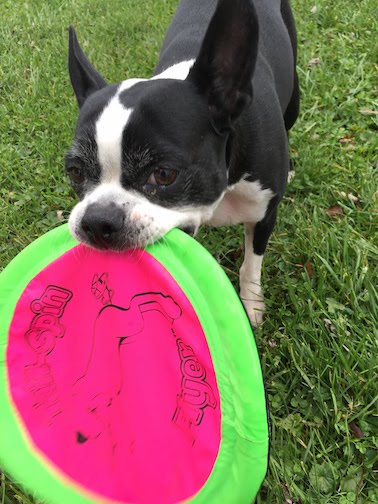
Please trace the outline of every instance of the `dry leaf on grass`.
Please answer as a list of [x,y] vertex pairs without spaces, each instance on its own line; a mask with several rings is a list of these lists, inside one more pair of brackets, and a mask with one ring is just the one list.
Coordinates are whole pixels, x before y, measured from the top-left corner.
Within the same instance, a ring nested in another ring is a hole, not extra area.
[[336,334],[336,329],[334,325],[332,323],[330,319],[327,318],[323,319],[323,320],[327,328],[334,334]]
[[320,65],[321,63],[322,62],[320,57],[316,57],[309,60],[307,67],[310,68],[311,68],[317,65]]
[[273,339],[269,339],[268,341],[268,345],[270,348],[274,348],[278,347],[278,343],[277,341]]
[[355,422],[351,422],[349,425],[350,430],[352,431],[356,438],[361,438],[365,436],[364,432],[361,429]]
[[344,215],[344,212],[342,208],[338,205],[334,205],[324,211],[328,214],[328,215],[333,217],[342,216]]
[[347,194],[346,192],[342,191],[338,191],[338,194],[344,198],[346,198],[351,201],[351,202],[356,203],[360,200],[360,198],[352,193],[351,192]]
[[290,495],[288,486],[284,483],[281,483],[282,488],[285,500],[285,504],[295,504],[293,500]]
[[311,264],[309,260],[307,260],[305,264],[305,267],[308,275],[311,280],[313,277],[313,269]]
[[358,110],[361,114],[368,115],[378,115],[378,110],[374,110],[369,108],[362,108]]
[[343,137],[339,138],[339,140],[338,140],[340,144],[355,145],[355,140],[354,142],[355,136],[354,134],[347,134]]
[[354,203],[359,201],[359,198],[352,193],[349,193],[347,197],[348,197],[348,198],[351,202],[355,202]]

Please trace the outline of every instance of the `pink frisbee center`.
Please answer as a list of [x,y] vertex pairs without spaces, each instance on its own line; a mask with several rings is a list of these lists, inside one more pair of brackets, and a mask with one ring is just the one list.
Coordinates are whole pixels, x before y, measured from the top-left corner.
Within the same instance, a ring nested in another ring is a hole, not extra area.
[[10,326],[7,359],[10,391],[19,415],[33,443],[59,471],[62,476],[75,481],[81,487],[97,495],[122,502],[151,503],[174,503],[191,497],[200,490],[210,475],[218,454],[221,435],[220,398],[211,357],[204,333],[193,307],[179,285],[162,265],[145,251],[130,251],[120,254],[111,252],[101,253],[78,245],[51,263],[29,283],[19,300]]

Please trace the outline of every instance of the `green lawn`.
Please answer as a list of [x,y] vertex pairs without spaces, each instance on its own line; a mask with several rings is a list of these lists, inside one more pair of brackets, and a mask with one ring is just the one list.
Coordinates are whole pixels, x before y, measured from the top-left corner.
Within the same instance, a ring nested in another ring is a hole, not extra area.
[[[269,473],[258,498],[257,503],[372,504],[378,502],[377,472],[377,426],[378,252],[378,44],[378,9],[376,0],[292,1],[297,20],[302,106],[301,116],[291,136],[292,153],[297,173],[281,206],[278,223],[266,255],[263,275],[267,304],[266,320],[256,334],[271,410],[273,435]],[[62,171],[64,155],[70,143],[77,113],[76,104],[66,70],[68,24],[74,23],[85,50],[100,72],[111,82],[130,77],[148,77],[154,67],[163,35],[177,0],[12,0],[1,0],[0,12],[0,270],[30,242],[68,217],[75,200]],[[241,258],[242,228],[220,230],[202,229],[200,240],[218,259],[236,285]],[[35,502],[2,475],[0,493],[0,504]]]

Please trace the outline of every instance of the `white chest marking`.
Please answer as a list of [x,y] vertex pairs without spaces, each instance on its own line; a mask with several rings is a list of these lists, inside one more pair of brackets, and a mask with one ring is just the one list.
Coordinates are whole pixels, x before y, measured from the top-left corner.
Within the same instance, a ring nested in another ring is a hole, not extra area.
[[243,223],[256,223],[264,218],[268,205],[274,194],[270,189],[263,189],[261,185],[258,181],[250,182],[243,180],[231,187],[225,194],[215,211],[213,216],[209,222],[212,226],[233,225]]

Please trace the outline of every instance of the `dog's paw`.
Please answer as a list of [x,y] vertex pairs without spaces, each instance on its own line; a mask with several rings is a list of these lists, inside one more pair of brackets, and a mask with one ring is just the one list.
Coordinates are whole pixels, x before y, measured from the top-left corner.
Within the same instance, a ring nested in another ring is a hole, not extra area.
[[252,326],[256,328],[262,323],[264,315],[265,309],[264,296],[262,291],[261,286],[259,281],[244,281],[244,275],[241,274],[240,285],[240,297],[242,301]]
[[265,309],[265,304],[263,300],[263,296],[261,294],[261,298],[252,300],[253,299],[245,299],[241,298],[249,319],[252,326],[256,328],[262,323],[264,315]]

